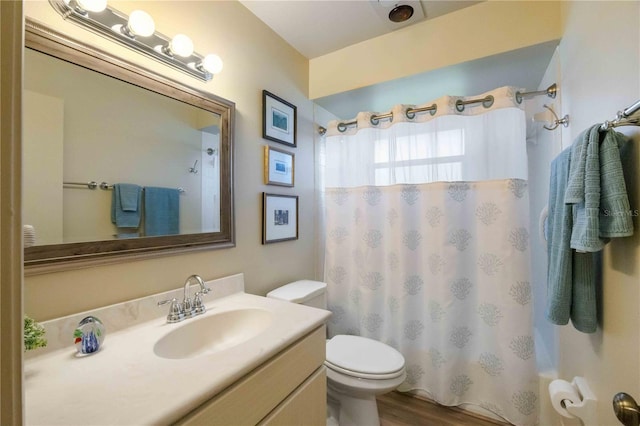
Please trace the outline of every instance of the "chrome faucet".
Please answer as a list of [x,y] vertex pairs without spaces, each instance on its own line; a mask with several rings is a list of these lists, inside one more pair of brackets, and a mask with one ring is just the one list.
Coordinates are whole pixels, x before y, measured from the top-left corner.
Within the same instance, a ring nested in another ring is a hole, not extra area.
[[[206,309],[202,302],[201,296],[208,293],[211,289],[206,287],[201,277],[197,275],[191,275],[186,280],[184,286],[184,292],[182,305],[186,318],[204,313]],[[192,280],[196,280],[200,287],[200,291],[196,292],[193,303],[191,302],[189,294],[189,288]]]
[[[184,289],[183,300],[180,304],[175,298],[158,302],[158,306],[170,303],[170,311],[167,317],[167,322],[172,323],[179,322],[185,319],[196,316],[205,312],[206,308],[203,303],[201,296],[208,293],[211,289],[207,287],[201,277],[197,275],[191,275],[186,280],[184,284]],[[200,291],[196,292],[192,303],[190,298],[189,289],[192,280],[194,280],[200,285]]]

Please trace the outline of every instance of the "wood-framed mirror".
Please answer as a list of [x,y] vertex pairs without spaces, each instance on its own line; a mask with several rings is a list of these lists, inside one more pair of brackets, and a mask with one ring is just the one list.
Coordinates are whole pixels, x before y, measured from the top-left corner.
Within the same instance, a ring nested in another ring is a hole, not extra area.
[[235,246],[233,190],[233,137],[235,106],[233,102],[184,85],[57,32],[36,21],[27,19],[25,27],[25,50],[23,116],[23,223],[35,231],[35,245],[24,248],[25,275],[205,249],[227,248]]

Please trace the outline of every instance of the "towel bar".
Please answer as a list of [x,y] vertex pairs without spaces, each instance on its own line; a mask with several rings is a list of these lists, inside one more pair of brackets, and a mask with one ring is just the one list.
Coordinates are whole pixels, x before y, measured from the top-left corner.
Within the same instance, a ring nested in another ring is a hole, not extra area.
[[[104,190],[108,190],[113,189],[113,185],[103,181],[99,184],[95,181],[88,182],[63,182],[63,185],[71,185],[87,187],[89,189],[93,190],[99,187],[100,189]],[[179,187],[175,189],[177,189],[181,194],[186,192],[185,188]],[[143,189],[144,191],[144,186]]]

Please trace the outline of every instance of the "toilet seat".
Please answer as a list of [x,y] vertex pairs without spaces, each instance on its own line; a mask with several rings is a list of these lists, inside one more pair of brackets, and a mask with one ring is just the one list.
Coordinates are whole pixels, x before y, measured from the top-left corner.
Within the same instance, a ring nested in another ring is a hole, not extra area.
[[325,366],[330,369],[343,374],[358,378],[377,380],[391,379],[401,376],[404,372],[404,357],[395,349],[383,343],[365,337],[346,335],[338,335],[327,341]]
[[324,364],[327,368],[331,370],[351,377],[363,379],[374,380],[383,380],[396,378],[400,376],[404,373],[404,368],[394,372],[386,374],[374,374],[357,372],[345,369],[339,367],[334,365],[327,361],[325,361]]

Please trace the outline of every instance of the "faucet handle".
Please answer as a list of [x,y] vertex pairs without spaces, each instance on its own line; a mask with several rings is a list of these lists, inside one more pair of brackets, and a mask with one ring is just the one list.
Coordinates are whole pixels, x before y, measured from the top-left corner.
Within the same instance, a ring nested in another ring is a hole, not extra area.
[[206,308],[202,301],[202,292],[197,292],[194,297],[193,306],[193,310],[196,315],[204,313],[206,310]]
[[167,316],[167,322],[172,323],[182,321],[185,317],[184,311],[181,304],[177,301],[176,297],[158,302],[157,305],[160,306],[170,303],[170,308],[169,313]]

